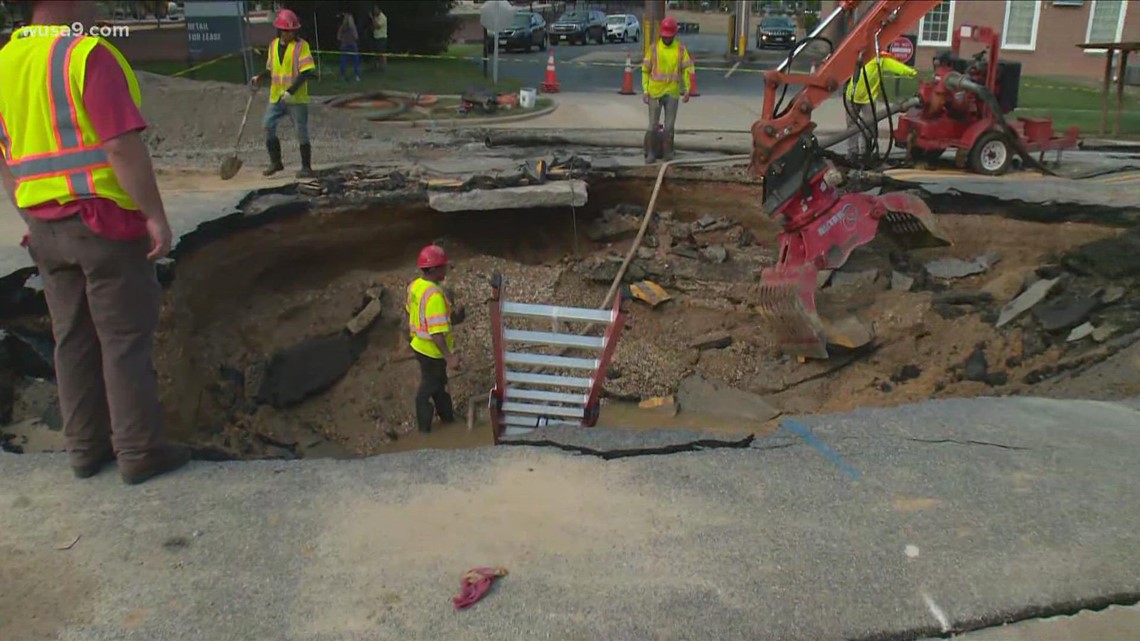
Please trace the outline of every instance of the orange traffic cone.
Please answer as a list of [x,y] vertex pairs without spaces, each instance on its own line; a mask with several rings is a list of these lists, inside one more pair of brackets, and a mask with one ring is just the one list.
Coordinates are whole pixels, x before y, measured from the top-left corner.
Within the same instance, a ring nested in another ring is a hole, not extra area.
[[633,87],[633,79],[631,63],[631,54],[627,52],[627,59],[625,67],[622,86],[618,93],[621,95],[635,95]]
[[690,97],[699,97],[700,95],[697,86],[695,72],[690,72]]
[[555,66],[554,48],[551,47],[546,70],[546,76],[541,88],[544,93],[558,93],[560,88],[556,75]]

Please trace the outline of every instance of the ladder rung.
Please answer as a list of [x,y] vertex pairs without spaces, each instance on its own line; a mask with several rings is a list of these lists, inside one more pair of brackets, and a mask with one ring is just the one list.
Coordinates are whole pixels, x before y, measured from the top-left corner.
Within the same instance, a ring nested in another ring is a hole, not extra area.
[[606,344],[603,337],[586,336],[574,334],[507,329],[503,332],[505,340],[516,342],[573,347],[600,349]]
[[505,396],[506,400],[516,400],[521,399],[574,404],[583,405],[588,397],[584,394],[575,394],[536,390],[508,387]]
[[613,312],[608,310],[601,310],[586,308],[579,308],[507,302],[503,302],[501,308],[503,314],[507,315],[537,318],[551,318],[561,320],[603,323],[610,323],[613,318]]
[[571,421],[537,416],[531,415],[527,416],[519,415],[507,415],[503,417],[503,425],[510,427],[532,429],[536,429],[553,425],[558,425],[579,426],[580,422]]
[[557,367],[590,370],[596,370],[599,364],[598,359],[592,359],[554,356],[541,354],[512,352],[505,352],[504,357],[505,363],[525,365]]
[[503,435],[508,437],[513,436],[522,436],[532,432],[537,428],[531,427],[514,427],[508,425],[505,429]]
[[512,383],[549,386],[588,389],[591,385],[591,380],[587,378],[517,372],[509,370],[505,372],[505,378],[508,383]]
[[541,416],[559,416],[575,418],[582,418],[584,415],[584,408],[580,407],[576,407],[545,405],[535,405],[531,404],[504,402],[502,408],[504,412],[512,412],[524,414],[535,414]]

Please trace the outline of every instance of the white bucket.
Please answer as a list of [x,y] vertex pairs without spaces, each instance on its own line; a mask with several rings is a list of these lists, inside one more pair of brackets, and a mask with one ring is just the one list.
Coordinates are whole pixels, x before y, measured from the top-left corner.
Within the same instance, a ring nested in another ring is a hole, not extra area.
[[522,88],[519,93],[519,103],[521,108],[528,109],[534,108],[536,103],[537,91],[533,88]]

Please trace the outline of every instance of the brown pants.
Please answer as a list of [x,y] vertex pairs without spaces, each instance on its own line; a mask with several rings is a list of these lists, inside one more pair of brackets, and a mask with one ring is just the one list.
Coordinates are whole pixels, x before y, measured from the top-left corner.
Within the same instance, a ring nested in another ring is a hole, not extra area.
[[94,234],[78,216],[46,223],[28,217],[29,250],[42,278],[56,343],[55,354],[57,384],[65,437],[73,465],[91,463],[113,449],[121,463],[134,464],[164,442],[156,374],[152,359],[153,336],[157,327],[162,294],[154,264],[145,257],[151,244],[147,237],[134,241],[112,241]]

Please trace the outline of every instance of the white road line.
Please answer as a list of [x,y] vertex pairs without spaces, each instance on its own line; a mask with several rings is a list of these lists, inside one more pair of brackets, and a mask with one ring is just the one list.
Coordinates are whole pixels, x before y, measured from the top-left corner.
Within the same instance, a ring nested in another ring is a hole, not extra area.
[[922,596],[930,612],[938,621],[940,623],[942,632],[945,633],[950,631],[950,624],[948,618],[945,613],[933,600],[927,593],[923,592]]

